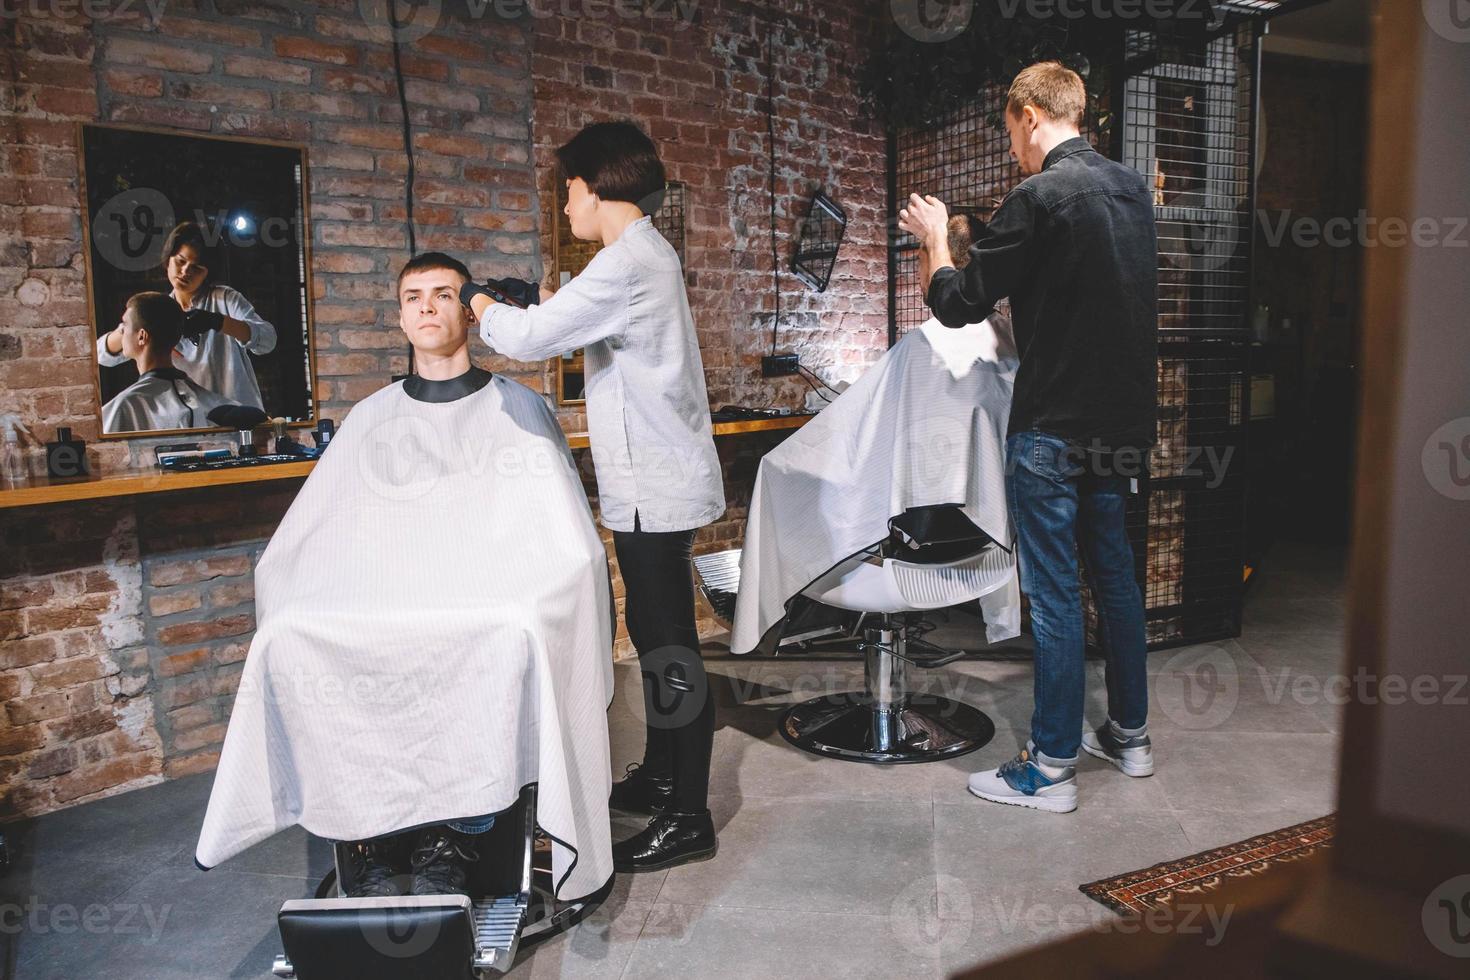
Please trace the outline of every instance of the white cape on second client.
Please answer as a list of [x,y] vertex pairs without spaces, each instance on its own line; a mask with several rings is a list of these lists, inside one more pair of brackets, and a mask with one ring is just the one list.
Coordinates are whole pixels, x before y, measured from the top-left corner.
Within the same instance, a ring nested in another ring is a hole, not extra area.
[[[740,581],[730,647],[733,653],[750,653],[784,617],[788,602],[837,563],[889,536],[889,520],[912,507],[949,503],[961,504],[965,514],[985,533],[1008,549],[1014,547],[1004,487],[1004,445],[1017,363],[1007,321],[995,315],[983,323],[950,330],[933,319],[906,334],[884,357],[823,411],[762,459],[752,496],[740,566]],[[980,600],[990,643],[1020,635],[1020,595],[1013,564],[1008,584]]]
[[551,838],[558,898],[576,898],[598,890],[612,875],[608,798],[611,786],[606,710],[613,693],[608,563],[562,432],[543,400],[527,388],[496,376],[480,390],[444,404],[415,401],[397,383],[358,403],[302,488],[259,561],[255,576],[258,627],[246,660],[195,857],[206,868],[295,823],[325,839],[360,840],[423,825],[497,812],[513,805],[525,784],[538,783],[538,822]]

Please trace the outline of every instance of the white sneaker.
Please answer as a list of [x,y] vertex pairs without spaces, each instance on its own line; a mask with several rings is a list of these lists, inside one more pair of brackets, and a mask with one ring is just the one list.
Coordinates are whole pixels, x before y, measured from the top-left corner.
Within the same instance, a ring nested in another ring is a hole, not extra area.
[[1082,748],[1091,755],[1109,762],[1130,777],[1140,778],[1153,775],[1154,767],[1150,738],[1145,734],[1122,739],[1112,731],[1111,723],[1106,723],[1094,732],[1087,732],[1082,735]]
[[1077,806],[1075,767],[1066,767],[1055,777],[1047,775],[1024,748],[1017,757],[992,770],[972,774],[968,781],[969,791],[977,797],[994,802],[1059,813],[1072,812]]

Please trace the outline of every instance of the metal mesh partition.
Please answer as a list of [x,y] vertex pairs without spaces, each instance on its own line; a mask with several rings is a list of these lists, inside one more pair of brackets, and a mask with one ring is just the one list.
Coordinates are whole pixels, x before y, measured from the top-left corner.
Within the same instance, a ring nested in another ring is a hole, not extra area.
[[[1006,91],[995,86],[933,128],[900,130],[893,135],[891,170],[893,184],[899,194],[933,194],[946,204],[951,214],[971,213],[987,221],[1002,198],[1022,177],[1009,155],[1009,140],[1004,128],[991,123],[1004,110]],[[904,202],[897,199],[890,221],[892,232],[892,299],[890,319],[890,346],[907,331],[922,324],[930,316],[919,288],[917,241],[897,228],[897,210]]]
[[[1128,525],[1140,586],[1144,592],[1150,646],[1159,647],[1239,634],[1242,587],[1244,496],[1243,440],[1248,409],[1248,335],[1244,328],[1249,304],[1250,226],[1253,198],[1256,26],[1243,22],[1212,38],[1181,38],[1168,33],[1129,32],[1113,70],[1112,104],[1119,109],[1109,144],[1113,154],[1143,174],[1154,192],[1159,238],[1159,443],[1151,460],[1151,477],[1130,503]],[[896,231],[896,213],[908,192],[934,193],[955,213],[968,210],[987,220],[1002,196],[1020,180],[1004,130],[989,121],[1004,110],[1004,91],[996,87],[930,129],[897,129],[890,138],[893,237],[890,256],[890,335],[892,342],[929,317],[919,289],[917,245],[910,236]],[[1097,641],[1095,609],[1085,589],[1090,639]]]

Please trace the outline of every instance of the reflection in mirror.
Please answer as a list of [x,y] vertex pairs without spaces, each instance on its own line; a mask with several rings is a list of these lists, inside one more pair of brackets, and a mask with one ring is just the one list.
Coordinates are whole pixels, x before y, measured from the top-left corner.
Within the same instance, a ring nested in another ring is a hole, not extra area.
[[104,436],[216,428],[221,406],[244,405],[293,423],[310,424],[314,416],[310,333],[305,149],[299,145],[86,124],[81,133],[91,315],[97,335],[98,390]]

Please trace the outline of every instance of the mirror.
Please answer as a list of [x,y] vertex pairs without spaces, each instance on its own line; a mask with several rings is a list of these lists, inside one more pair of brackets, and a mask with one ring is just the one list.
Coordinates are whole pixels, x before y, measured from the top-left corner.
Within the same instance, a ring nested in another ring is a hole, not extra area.
[[817,191],[813,197],[806,217],[800,225],[797,248],[791,264],[791,272],[818,292],[824,292],[829,282],[847,222],[845,212],[822,192]]
[[[579,240],[573,236],[563,210],[567,202],[567,190],[564,180],[553,179],[556,195],[554,208],[553,261],[555,288],[559,290],[588,264],[600,247],[594,242]],[[685,257],[685,210],[686,184],[681,181],[666,181],[664,195],[657,211],[651,216],[652,224],[675,249],[682,267],[687,268]],[[578,349],[564,354],[556,362],[557,404],[585,404],[585,366],[583,349]]]
[[[293,425],[311,426],[315,411],[310,315],[309,240],[306,200],[306,149],[299,144],[190,134],[155,129],[82,124],[81,163],[90,312],[96,336],[97,385],[103,438],[160,433],[217,430],[234,405],[258,408]],[[169,296],[173,305],[140,293]]]

